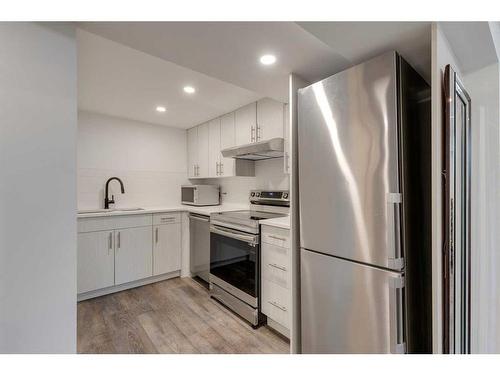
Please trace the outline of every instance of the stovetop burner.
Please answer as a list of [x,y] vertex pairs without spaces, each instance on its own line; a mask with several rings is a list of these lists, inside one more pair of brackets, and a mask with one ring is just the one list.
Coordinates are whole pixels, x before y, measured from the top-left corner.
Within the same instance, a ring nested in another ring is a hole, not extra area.
[[265,212],[253,210],[241,210],[239,211],[229,211],[220,213],[221,216],[229,218],[230,217],[239,218],[237,219],[258,220],[269,219],[273,218],[286,216],[285,214]]

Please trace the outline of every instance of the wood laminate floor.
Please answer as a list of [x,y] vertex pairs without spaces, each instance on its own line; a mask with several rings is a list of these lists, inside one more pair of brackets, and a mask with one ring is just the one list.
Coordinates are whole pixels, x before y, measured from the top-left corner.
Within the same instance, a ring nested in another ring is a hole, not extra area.
[[190,278],[177,278],[85,301],[78,303],[78,353],[289,353],[289,343],[265,326],[255,330],[217,302],[208,297],[208,290]]

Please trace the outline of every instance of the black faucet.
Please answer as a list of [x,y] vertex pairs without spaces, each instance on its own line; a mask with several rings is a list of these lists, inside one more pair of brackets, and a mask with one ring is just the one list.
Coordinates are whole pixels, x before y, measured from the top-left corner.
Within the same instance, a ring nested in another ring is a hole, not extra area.
[[108,197],[108,188],[109,184],[112,180],[116,180],[120,183],[121,187],[121,193],[124,194],[124,186],[122,181],[117,177],[112,177],[108,179],[105,186],[105,192],[104,207],[105,209],[109,209],[109,204],[114,204],[114,195],[112,195],[111,201]]

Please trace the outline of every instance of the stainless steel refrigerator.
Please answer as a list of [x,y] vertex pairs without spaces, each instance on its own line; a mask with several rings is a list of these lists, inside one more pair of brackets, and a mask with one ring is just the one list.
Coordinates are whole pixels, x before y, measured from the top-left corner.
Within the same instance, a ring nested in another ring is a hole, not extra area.
[[301,337],[302,353],[424,353],[432,351],[431,300],[431,235],[430,86],[397,52],[389,52],[298,91],[298,170],[299,176]]

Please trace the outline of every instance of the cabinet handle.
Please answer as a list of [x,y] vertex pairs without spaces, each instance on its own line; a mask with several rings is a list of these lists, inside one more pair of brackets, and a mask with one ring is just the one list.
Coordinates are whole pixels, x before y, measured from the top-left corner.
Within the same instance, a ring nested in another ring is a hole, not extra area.
[[159,219],[163,222],[168,221],[175,221],[175,217],[161,217],[161,219]]
[[278,265],[273,263],[269,263],[268,265],[275,268],[286,272],[288,270],[284,267],[278,266]]
[[283,311],[285,312],[288,310],[285,307],[281,306],[277,303],[272,301],[268,301],[270,304]]
[[117,247],[120,248],[121,246],[121,237],[120,233],[122,232],[118,232]]
[[159,231],[157,227],[155,230],[155,243],[159,243],[158,242]]
[[111,232],[109,233],[108,248],[110,250],[112,250],[112,241],[113,233]]
[[268,235],[269,238],[278,239],[276,240],[286,241],[286,238],[276,236],[272,235]]
[[255,142],[255,133],[256,131],[254,126],[251,126],[251,142]]
[[221,161],[220,166],[220,175],[223,175],[224,172],[223,167],[224,165]]
[[261,137],[261,128],[257,123],[256,128],[256,141],[259,141]]
[[219,167],[220,167],[218,162],[216,162],[216,175],[218,176],[220,172],[219,171]]

